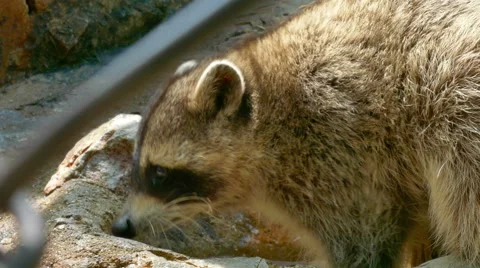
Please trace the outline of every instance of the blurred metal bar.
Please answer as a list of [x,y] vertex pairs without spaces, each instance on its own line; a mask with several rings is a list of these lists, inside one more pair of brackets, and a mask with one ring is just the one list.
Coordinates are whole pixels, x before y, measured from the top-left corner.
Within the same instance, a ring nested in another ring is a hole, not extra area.
[[143,90],[144,85],[162,71],[171,70],[173,65],[178,64],[178,55],[186,52],[204,40],[207,34],[227,24],[238,14],[253,4],[254,0],[194,0],[121,54],[95,76],[80,86],[83,96],[71,104],[71,110],[50,120],[41,123],[37,129],[36,136],[27,150],[15,157],[14,161],[0,163],[0,210],[5,209],[8,201],[17,188],[26,184],[29,179],[33,179],[41,166],[60,152],[66,152],[78,138],[80,134],[98,123],[101,114],[112,112],[114,106],[133,95],[135,91]]
[[17,267],[27,268],[32,267],[37,267],[43,252],[43,247],[45,243],[44,224],[43,220],[31,206],[27,201],[27,196],[22,190],[17,190],[10,200],[9,207],[10,209],[17,219],[19,224],[20,244],[14,251],[6,255],[4,260],[0,263],[0,267],[6,267],[10,268]]

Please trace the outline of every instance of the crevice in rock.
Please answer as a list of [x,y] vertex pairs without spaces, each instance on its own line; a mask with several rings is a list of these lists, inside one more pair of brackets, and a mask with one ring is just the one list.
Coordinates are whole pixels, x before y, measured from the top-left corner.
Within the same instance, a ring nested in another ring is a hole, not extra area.
[[26,2],[28,9],[28,14],[31,14],[36,12],[35,0],[26,0]]
[[177,253],[173,253],[163,250],[158,250],[152,249],[148,251],[157,256],[162,257],[170,261],[185,261],[189,259],[185,256]]

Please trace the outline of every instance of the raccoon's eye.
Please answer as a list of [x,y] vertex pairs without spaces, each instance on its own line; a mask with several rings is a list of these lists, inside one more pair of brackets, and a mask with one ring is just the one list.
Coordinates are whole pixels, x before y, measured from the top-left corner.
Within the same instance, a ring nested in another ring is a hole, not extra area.
[[155,170],[156,171],[156,175],[159,177],[165,177],[167,174],[167,170],[165,168],[158,166],[157,166]]
[[167,171],[165,168],[158,166],[156,167],[155,168],[155,175],[152,179],[152,184],[154,187],[158,187],[162,185],[167,179],[168,176]]

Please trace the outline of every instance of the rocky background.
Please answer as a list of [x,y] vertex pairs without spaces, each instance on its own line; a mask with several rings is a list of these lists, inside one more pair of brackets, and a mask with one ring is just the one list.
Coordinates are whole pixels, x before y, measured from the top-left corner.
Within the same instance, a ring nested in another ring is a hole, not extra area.
[[133,0],[95,0],[91,1],[75,0],[27,0],[22,1],[0,0],[0,29],[0,82],[12,82],[26,74],[38,72],[82,62],[95,60],[99,53],[112,48],[123,47],[130,44],[146,33],[151,28],[172,14],[191,0],[145,0],[141,1]]
[[[159,74],[158,81],[150,86],[145,94],[136,96],[126,105],[118,108],[119,115],[114,118],[104,118],[105,124],[87,134],[67,153],[59,155],[45,166],[32,183],[30,201],[45,216],[48,241],[41,267],[306,267],[302,252],[297,246],[298,241],[294,234],[286,234],[280,227],[264,222],[260,215],[244,211],[229,215],[218,215],[196,219],[196,223],[176,229],[164,230],[157,226],[137,239],[141,242],[113,237],[110,233],[110,226],[116,214],[120,212],[128,191],[128,178],[134,139],[140,116],[131,114],[142,112],[151,95],[162,83],[166,74]],[[34,125],[48,117],[68,110],[68,97],[81,96],[83,92],[75,87],[92,76],[124,48],[139,38],[191,0],[0,0],[0,160],[13,156],[12,152],[21,149],[35,133]],[[260,0],[251,11],[237,16],[233,25],[228,25],[207,42],[198,48],[194,55],[177,55],[182,59],[201,58],[226,49],[233,43],[251,34],[262,32],[286,18],[311,0]],[[0,252],[12,250],[17,244],[16,221],[8,214],[0,214]],[[421,267],[463,267],[450,257],[427,263]]]

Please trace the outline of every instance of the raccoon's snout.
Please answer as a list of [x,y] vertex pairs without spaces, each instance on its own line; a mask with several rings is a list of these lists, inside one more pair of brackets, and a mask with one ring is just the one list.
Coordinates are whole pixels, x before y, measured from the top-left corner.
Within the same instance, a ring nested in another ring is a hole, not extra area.
[[129,214],[124,214],[116,219],[111,228],[112,234],[118,237],[129,238],[133,238],[136,234],[135,228]]

